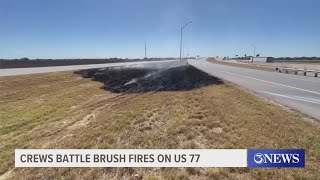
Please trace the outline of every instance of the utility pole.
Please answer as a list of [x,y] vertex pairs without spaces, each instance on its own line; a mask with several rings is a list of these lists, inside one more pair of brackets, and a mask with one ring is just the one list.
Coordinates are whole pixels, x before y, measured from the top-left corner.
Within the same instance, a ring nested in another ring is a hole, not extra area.
[[254,56],[253,57],[257,56],[256,55],[256,46],[252,44],[249,44],[253,47],[254,51]]
[[180,65],[182,60],[181,57],[182,59],[182,39],[183,35],[182,37],[183,33],[183,29],[188,25],[193,22],[191,21],[189,21],[189,22],[185,24],[185,25],[181,27],[180,36],[181,34],[180,39]]
[[182,49],[182,54],[181,58],[184,58],[185,54],[185,46],[183,44]]
[[145,42],[145,59],[147,59],[147,46]]

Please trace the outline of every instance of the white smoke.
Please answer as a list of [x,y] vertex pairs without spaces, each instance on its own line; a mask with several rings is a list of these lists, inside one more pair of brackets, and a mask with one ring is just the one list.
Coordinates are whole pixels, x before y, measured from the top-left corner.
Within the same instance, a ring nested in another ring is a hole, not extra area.
[[133,79],[128,82],[124,84],[124,86],[129,85],[135,83],[137,83],[138,79],[139,78],[135,78]]
[[[140,80],[153,79],[158,77],[165,71],[169,69],[181,66],[183,66],[179,63],[174,63],[165,66],[157,64],[156,64],[152,66],[151,67],[156,70],[152,72],[151,72],[144,76],[140,78],[134,78],[129,81],[128,82],[124,84],[124,86],[129,85],[134,83],[138,83]],[[132,68],[138,68],[145,67],[147,66],[143,66],[139,65],[137,66],[129,66]]]

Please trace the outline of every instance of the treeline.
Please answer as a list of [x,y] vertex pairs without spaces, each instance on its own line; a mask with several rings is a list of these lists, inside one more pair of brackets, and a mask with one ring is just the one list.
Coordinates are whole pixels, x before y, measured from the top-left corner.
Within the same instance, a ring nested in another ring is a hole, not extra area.
[[274,61],[320,61],[320,57],[278,57],[280,58],[269,57]]
[[[320,57],[276,57],[278,58],[272,57],[267,57],[267,62],[316,62],[316,63],[320,62]],[[239,60],[249,60],[253,57],[251,56],[246,56],[242,57],[234,57],[236,58],[223,57],[224,60],[232,59]],[[218,58],[218,57],[219,56],[215,57]]]
[[118,58],[102,59],[40,59],[30,60],[27,58],[22,58],[20,59],[9,59],[11,60],[5,59],[0,59],[0,69],[9,68],[17,68],[38,67],[56,66],[77,65],[93,64],[112,63],[131,62],[142,61],[154,61],[167,59],[165,60],[171,60],[175,58],[158,58],[138,59],[122,59]]

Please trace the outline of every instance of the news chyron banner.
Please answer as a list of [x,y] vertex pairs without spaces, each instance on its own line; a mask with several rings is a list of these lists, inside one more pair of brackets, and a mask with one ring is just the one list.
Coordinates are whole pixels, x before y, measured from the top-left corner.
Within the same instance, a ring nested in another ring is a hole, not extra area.
[[238,167],[261,168],[287,168],[301,168],[305,167],[305,151],[302,149],[15,149],[15,167]]

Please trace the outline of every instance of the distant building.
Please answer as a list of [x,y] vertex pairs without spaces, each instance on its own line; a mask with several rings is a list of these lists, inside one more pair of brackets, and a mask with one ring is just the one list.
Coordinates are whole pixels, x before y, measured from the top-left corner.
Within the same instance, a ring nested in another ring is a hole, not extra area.
[[267,57],[251,57],[250,59],[251,63],[263,63],[272,62],[271,58]]

